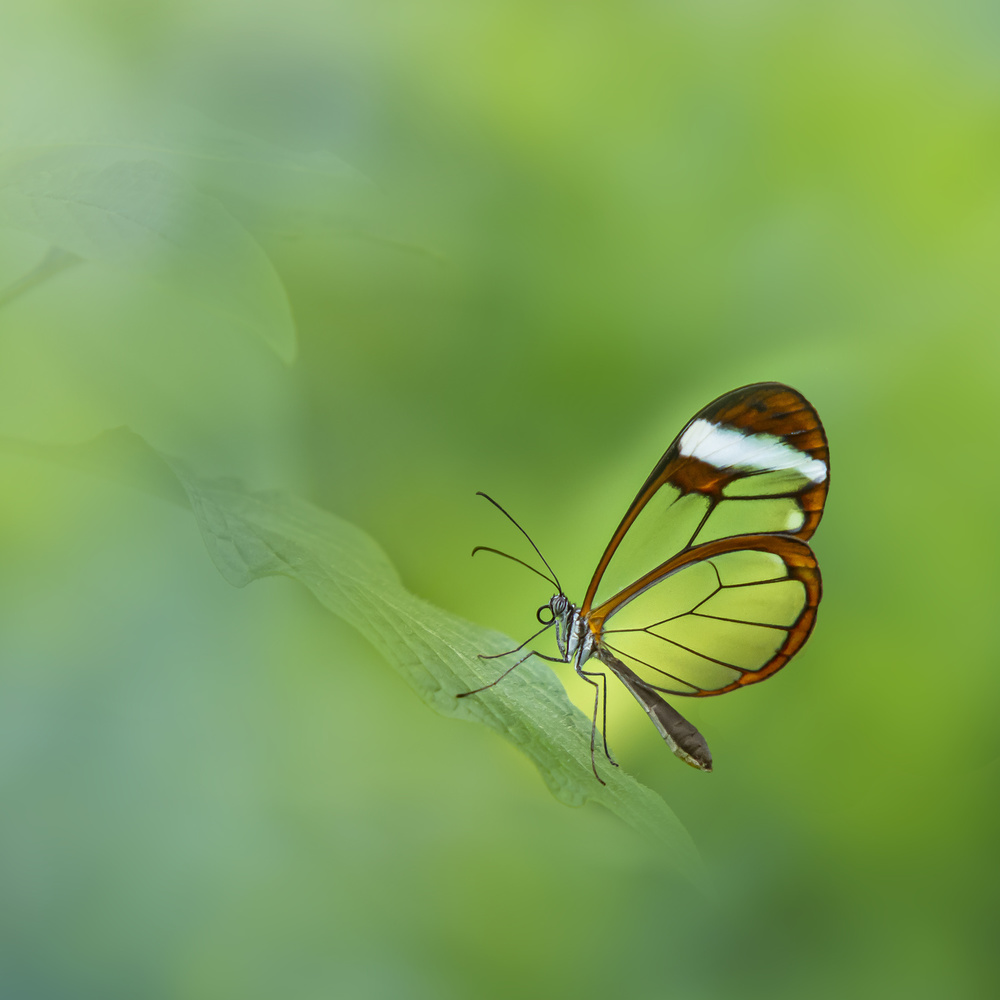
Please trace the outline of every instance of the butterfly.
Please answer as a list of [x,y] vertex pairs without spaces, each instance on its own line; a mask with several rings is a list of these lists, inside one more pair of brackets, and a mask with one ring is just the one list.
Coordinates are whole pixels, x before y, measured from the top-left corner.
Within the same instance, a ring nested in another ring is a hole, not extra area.
[[560,656],[547,656],[530,649],[490,684],[458,695],[463,698],[489,689],[531,656],[572,664],[577,674],[594,688],[590,763],[600,784],[595,756],[598,710],[603,697],[602,739],[605,758],[616,767],[606,741],[607,674],[594,661],[611,671],[641,705],[671,750],[688,765],[711,772],[712,756],[703,735],[662,696],[701,697],[720,695],[766,679],[779,671],[804,644],[813,628],[822,591],[818,563],[807,542],[820,522],[829,486],[829,451],[824,429],[814,408],[798,391],[782,383],[764,382],[733,389],[707,405],[686,424],[644,482],[603,552],[580,606],[570,603],[553,570],[525,530],[493,498],[481,493],[523,533],[552,576],[498,549],[479,545],[472,552],[489,551],[519,563],[550,582],[558,592],[536,612],[541,629],[515,649],[482,659],[493,659],[518,653],[553,626]]

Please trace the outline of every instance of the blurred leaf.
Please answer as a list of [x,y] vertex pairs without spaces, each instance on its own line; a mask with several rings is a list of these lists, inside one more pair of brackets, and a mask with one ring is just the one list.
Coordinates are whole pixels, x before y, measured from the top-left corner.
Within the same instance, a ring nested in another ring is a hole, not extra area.
[[480,697],[458,700],[455,694],[478,686],[496,673],[481,666],[476,654],[511,649],[511,639],[464,621],[406,591],[388,557],[368,535],[342,519],[289,494],[276,491],[252,492],[236,481],[201,478],[181,461],[158,453],[131,431],[120,427],[80,446],[41,446],[0,438],[0,446],[128,481],[145,491],[192,508],[213,562],[228,581],[239,588],[265,575],[286,575],[306,585],[325,607],[354,626],[371,642],[423,700],[441,715],[478,721],[497,731],[535,764],[552,793],[563,803],[580,806],[589,799],[602,804],[661,847],[665,864],[696,883],[702,881],[701,861],[688,833],[662,799],[619,768],[605,768],[606,787],[599,784],[590,771],[590,721],[570,701],[554,673],[539,662],[530,659],[498,687]]
[[3,158],[11,162],[38,157],[62,157],[80,165],[100,166],[123,161],[155,161],[187,178],[201,190],[211,193],[250,227],[296,234],[335,228],[350,231],[363,227],[372,210],[376,187],[369,179],[328,150],[303,152],[278,146],[218,123],[196,110],[178,104],[111,108],[105,105],[99,111],[62,100],[55,106],[23,108],[20,119],[9,118],[0,137]]
[[0,309],[19,296],[38,286],[65,269],[81,262],[81,257],[55,247],[50,247],[33,267],[19,275],[16,280],[0,286]]
[[295,356],[295,330],[290,308],[282,283],[265,253],[249,233],[215,200],[169,169],[151,160],[121,161],[95,167],[78,164],[70,157],[47,156],[17,164],[0,173],[0,225],[26,232],[83,259],[136,269],[154,278],[172,280],[207,307],[252,329],[287,363]]

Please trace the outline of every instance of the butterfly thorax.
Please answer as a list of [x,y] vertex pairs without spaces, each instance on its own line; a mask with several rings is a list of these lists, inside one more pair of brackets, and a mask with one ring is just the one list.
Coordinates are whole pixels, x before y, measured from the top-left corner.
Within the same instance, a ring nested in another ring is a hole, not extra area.
[[548,608],[556,629],[556,640],[561,655],[566,662],[571,662],[575,659],[579,665],[583,663],[593,654],[595,646],[595,638],[582,612],[561,593],[553,596],[548,605],[539,608],[539,615]]

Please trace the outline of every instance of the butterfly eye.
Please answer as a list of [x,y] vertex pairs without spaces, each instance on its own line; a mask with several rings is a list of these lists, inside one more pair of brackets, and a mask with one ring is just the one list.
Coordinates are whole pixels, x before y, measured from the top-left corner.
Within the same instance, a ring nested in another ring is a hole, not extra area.
[[[546,604],[539,608],[535,616],[541,625],[551,625],[555,619],[555,615],[550,605]],[[542,616],[547,612],[547,617]]]

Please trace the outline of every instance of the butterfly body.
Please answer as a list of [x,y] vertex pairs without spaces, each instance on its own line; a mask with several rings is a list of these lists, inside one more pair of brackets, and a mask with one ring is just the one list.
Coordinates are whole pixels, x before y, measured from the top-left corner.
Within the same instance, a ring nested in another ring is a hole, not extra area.
[[591,677],[605,675],[595,672],[583,670],[583,665],[593,656],[608,666],[643,707],[673,753],[690,765],[705,771],[712,771],[712,757],[704,738],[697,729],[600,643],[600,634],[582,612],[561,593],[553,596],[548,604],[541,607],[538,613],[539,621],[543,612],[550,611],[556,631],[556,641],[563,662],[572,663],[578,675],[592,683]]
[[549,610],[556,632],[556,641],[564,662],[575,662],[581,665],[593,655],[599,636],[592,631],[581,611],[566,598],[562,593],[553,596],[547,605],[543,605],[539,610],[538,615],[540,622],[542,613]]
[[606,673],[584,667],[594,658],[609,669],[636,698],[677,757],[702,770],[712,770],[712,758],[702,735],[661,696],[706,697],[725,693],[770,678],[802,647],[813,627],[821,594],[819,568],[807,542],[820,522],[829,484],[829,449],[818,414],[799,392],[782,383],[756,383],[726,393],[699,411],[672,442],[636,495],[603,553],[580,605],[570,603],[557,579],[528,567],[554,584],[558,591],[536,614],[544,629],[554,625],[560,657],[541,657],[572,663],[578,675],[595,688],[591,749],[593,753],[600,693],[606,686]]

